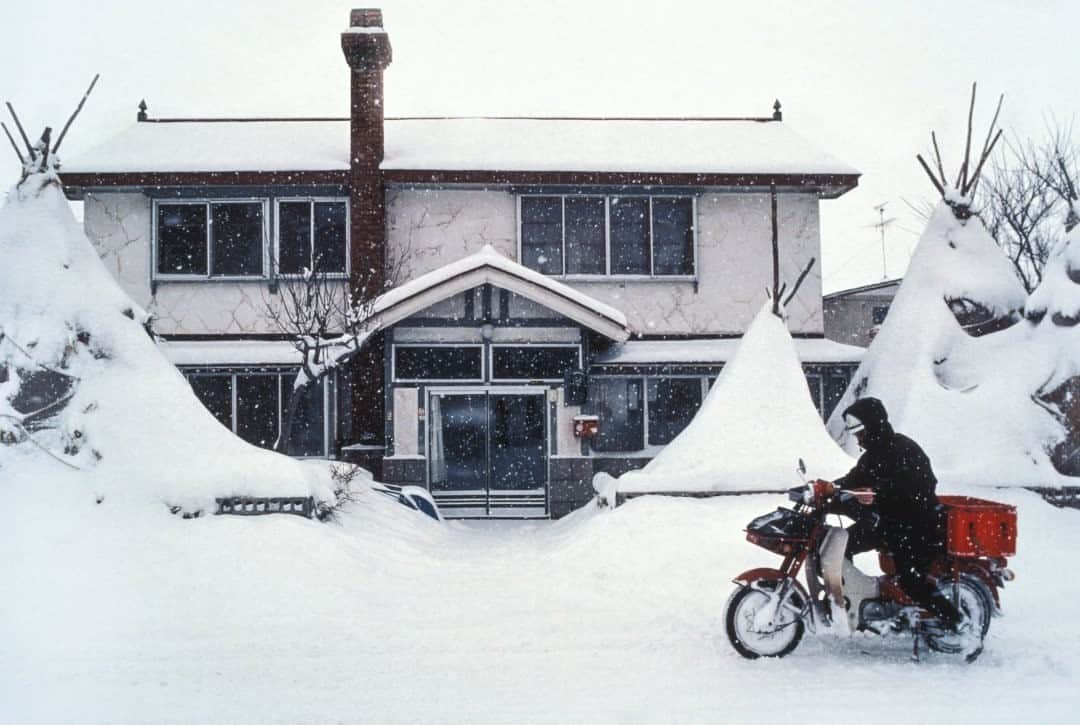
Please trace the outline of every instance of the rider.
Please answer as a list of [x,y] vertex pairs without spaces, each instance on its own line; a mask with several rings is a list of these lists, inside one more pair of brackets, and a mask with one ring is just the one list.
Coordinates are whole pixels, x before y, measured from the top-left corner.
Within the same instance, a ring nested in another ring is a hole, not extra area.
[[866,397],[855,401],[843,414],[847,430],[852,433],[864,451],[851,472],[833,482],[833,487],[841,489],[870,489],[871,493],[856,495],[861,506],[838,506],[838,511],[856,520],[848,530],[847,556],[875,549],[886,549],[893,555],[900,583],[907,594],[936,617],[941,626],[955,630],[962,616],[951,601],[927,578],[931,563],[943,546],[943,531],[935,489],[937,481],[927,455],[913,440],[893,430],[882,402],[876,398]]

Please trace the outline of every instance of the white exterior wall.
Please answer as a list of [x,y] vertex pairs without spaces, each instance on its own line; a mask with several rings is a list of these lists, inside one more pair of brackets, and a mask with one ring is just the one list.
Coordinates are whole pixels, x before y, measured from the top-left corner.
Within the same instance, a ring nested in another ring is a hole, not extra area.
[[84,207],[84,230],[105,264],[128,294],[155,317],[154,330],[160,334],[208,334],[275,333],[281,332],[266,313],[267,303],[274,304],[281,297],[269,294],[269,285],[266,279],[239,282],[199,281],[158,281],[156,295],[151,292],[152,199],[137,193],[95,193],[86,195]]
[[[697,196],[697,283],[659,280],[567,280],[570,285],[623,311],[636,331],[645,334],[742,334],[765,301],[765,289],[772,279],[770,199],[768,193],[707,193]],[[387,231],[390,254],[404,257],[403,278],[408,279],[480,250],[487,243],[514,259],[518,258],[516,199],[509,191],[496,190],[399,188],[387,192]],[[778,200],[781,281],[791,285],[811,257],[819,259],[789,309],[791,332],[822,334],[819,202],[815,194],[781,193]]]

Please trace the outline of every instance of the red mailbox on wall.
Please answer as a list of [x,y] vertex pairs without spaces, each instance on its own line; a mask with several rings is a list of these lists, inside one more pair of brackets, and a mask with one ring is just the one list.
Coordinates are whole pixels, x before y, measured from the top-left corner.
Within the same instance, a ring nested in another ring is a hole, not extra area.
[[574,416],[574,435],[579,438],[593,438],[598,434],[599,426],[599,416],[583,414]]

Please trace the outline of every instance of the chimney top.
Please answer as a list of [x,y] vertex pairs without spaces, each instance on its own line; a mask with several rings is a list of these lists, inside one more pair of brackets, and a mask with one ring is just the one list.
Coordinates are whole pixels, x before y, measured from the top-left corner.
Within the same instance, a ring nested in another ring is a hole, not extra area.
[[381,9],[364,8],[366,9],[352,9],[350,13],[350,27],[379,28],[383,26]]

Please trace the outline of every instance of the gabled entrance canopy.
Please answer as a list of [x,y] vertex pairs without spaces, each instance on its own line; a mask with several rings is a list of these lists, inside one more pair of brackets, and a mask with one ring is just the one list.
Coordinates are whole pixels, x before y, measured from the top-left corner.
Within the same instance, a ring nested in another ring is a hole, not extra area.
[[509,259],[489,245],[485,245],[481,250],[469,256],[423,275],[385,293],[373,303],[372,329],[386,328],[439,302],[481,285],[488,284],[507,290],[549,309],[611,340],[621,342],[627,340],[632,332],[623,313],[583,293]]

